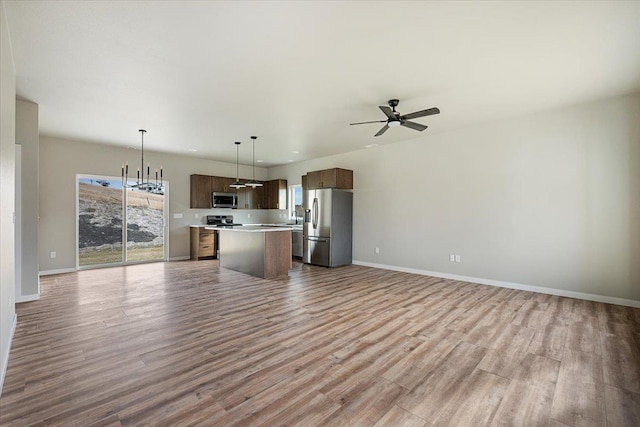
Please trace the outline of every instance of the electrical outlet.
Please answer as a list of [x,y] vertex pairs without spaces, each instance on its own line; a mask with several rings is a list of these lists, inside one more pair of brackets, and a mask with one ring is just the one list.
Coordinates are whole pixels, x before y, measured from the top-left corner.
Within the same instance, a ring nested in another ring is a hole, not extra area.
[[461,263],[461,257],[460,255],[456,255],[455,258],[455,262],[459,263],[460,261]]
[[247,215],[247,218],[251,218],[251,214],[249,212]]
[[196,219],[199,218],[199,214],[195,213],[197,214],[194,214]]
[[454,262],[455,260],[455,256],[454,254],[450,254],[449,256],[449,260],[450,262]]
[[174,219],[179,219],[183,218],[183,214],[181,213],[174,213],[173,216]]
[[375,249],[375,253],[378,254],[380,253],[380,251],[379,247],[376,247]]
[[52,259],[56,258],[57,254],[55,251],[51,251],[50,254],[50,258]]

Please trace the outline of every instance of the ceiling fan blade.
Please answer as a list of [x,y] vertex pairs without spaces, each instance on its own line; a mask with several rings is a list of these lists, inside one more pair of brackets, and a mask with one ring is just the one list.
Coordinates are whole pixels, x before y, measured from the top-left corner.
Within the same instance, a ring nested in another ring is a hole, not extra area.
[[374,136],[376,137],[381,135],[386,132],[389,128],[389,127],[390,126],[386,125],[380,129]]
[[405,121],[401,123],[401,125],[418,131],[423,131],[428,128],[426,127],[428,126],[424,125],[418,123],[407,121]]
[[391,119],[396,119],[396,116],[390,107],[386,106],[379,106],[379,107],[386,116]]
[[370,121],[366,122],[350,123],[350,125],[351,125],[370,124],[371,123],[381,123],[388,122],[385,120],[382,120],[378,121]]
[[411,113],[401,116],[401,119],[406,120],[408,120],[441,113],[440,112],[440,110],[436,107],[428,109],[419,111]]

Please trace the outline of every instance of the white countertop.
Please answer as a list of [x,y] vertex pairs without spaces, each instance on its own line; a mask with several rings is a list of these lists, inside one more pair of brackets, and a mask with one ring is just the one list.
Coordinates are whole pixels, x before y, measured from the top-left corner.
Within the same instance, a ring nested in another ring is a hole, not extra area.
[[[281,228],[289,229],[293,231],[302,231],[302,224],[244,224],[241,226],[237,226],[233,228],[250,227],[254,228],[256,227]],[[226,227],[216,227],[215,225],[197,224],[193,224],[189,227],[198,228],[206,228],[216,230],[225,229],[229,229]],[[251,231],[247,229],[246,231]]]
[[270,232],[289,231],[293,231],[293,228],[284,226],[273,226],[251,225],[245,225],[241,226],[227,227],[205,226],[205,228],[208,229],[219,231],[247,232]]

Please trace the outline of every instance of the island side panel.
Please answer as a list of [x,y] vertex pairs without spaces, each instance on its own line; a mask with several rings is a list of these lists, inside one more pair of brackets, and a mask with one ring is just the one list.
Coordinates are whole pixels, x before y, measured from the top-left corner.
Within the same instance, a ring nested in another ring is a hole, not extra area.
[[265,239],[264,235],[270,233],[254,232],[236,232],[229,230],[219,230],[219,241],[220,251],[219,255],[220,263],[220,267],[229,269],[241,272],[258,277],[265,277],[264,271],[265,269],[264,241]]
[[284,231],[264,232],[265,237],[264,242],[265,246],[264,273],[264,278],[274,278],[282,276],[287,276],[290,268],[292,268],[292,235],[289,229]]

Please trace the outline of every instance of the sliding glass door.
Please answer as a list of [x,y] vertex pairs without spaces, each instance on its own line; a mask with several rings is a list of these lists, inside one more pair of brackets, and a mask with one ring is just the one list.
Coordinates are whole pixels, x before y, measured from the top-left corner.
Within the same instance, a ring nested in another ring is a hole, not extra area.
[[166,259],[165,229],[166,225],[165,195],[164,191],[149,191],[137,188],[134,181],[124,189],[120,178],[78,175],[77,182],[77,268],[99,267],[134,262],[155,261]]
[[78,223],[78,266],[99,266],[123,262],[124,258],[123,247],[123,194],[121,180],[113,178],[95,177],[78,177],[78,213],[77,217]]
[[[141,190],[135,187],[126,189],[126,219],[127,223],[126,232],[127,238],[126,255],[126,261],[148,261],[164,259],[164,228],[165,224],[164,213],[164,205],[165,195]],[[136,182],[129,182],[129,187],[133,186]]]

